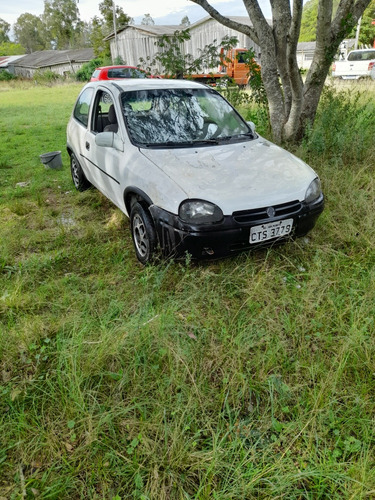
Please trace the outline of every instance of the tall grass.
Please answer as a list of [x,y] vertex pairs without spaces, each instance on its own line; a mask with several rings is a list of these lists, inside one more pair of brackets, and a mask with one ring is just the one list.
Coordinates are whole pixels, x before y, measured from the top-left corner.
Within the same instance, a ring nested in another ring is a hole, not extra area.
[[[183,499],[239,499],[262,498],[315,499],[373,498],[375,489],[374,456],[374,317],[375,313],[374,148],[369,130],[373,125],[373,94],[326,91],[314,128],[298,151],[321,175],[328,206],[310,236],[289,244],[216,262],[166,261],[144,268],[136,262],[126,218],[94,189],[83,194],[73,191],[64,145],[66,124],[80,86],[70,85],[50,88],[0,87],[0,128],[3,140],[0,145],[0,498]],[[60,172],[43,168],[38,155],[62,149],[64,166]]]

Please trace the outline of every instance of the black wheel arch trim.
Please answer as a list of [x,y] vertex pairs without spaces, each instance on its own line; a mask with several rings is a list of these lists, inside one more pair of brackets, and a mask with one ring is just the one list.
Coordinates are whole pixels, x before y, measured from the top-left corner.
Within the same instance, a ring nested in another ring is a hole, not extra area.
[[153,203],[150,197],[142,190],[135,186],[129,186],[125,189],[124,194],[124,201],[126,209],[129,215],[130,215],[131,208],[130,201],[131,203],[131,199],[135,194],[136,201],[144,201],[147,205],[148,207],[152,205],[153,205]]

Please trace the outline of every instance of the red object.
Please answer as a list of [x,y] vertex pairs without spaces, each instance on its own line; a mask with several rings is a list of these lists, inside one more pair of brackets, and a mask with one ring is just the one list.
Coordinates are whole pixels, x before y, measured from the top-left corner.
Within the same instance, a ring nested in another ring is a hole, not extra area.
[[113,66],[105,66],[96,68],[90,80],[90,81],[109,80],[113,80],[131,78],[155,78],[151,75],[148,75],[145,71],[138,68],[134,66],[122,65],[115,65]]

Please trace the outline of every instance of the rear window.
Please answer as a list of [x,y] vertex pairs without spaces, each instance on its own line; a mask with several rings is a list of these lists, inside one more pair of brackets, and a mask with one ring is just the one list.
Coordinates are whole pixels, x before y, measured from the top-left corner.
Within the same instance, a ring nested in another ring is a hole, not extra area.
[[146,78],[146,74],[143,72],[137,69],[133,68],[113,68],[108,70],[108,78]]
[[349,54],[348,59],[350,61],[365,61],[375,59],[375,50],[365,50],[367,51],[356,52],[354,51]]
[[98,69],[94,71],[92,75],[93,78],[98,78],[98,77],[100,73],[100,69],[99,71]]

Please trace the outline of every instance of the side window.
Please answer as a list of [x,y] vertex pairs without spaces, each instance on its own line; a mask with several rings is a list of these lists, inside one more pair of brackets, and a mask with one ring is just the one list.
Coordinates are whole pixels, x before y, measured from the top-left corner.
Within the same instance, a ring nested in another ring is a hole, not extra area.
[[93,95],[94,89],[88,88],[80,95],[75,106],[73,114],[76,119],[80,122],[87,127],[88,123],[88,119],[91,100]]
[[95,133],[99,133],[105,131],[110,131],[117,132],[118,128],[118,123],[112,97],[111,95],[104,91],[98,91],[96,97],[94,111],[93,116],[93,120],[92,131]]

